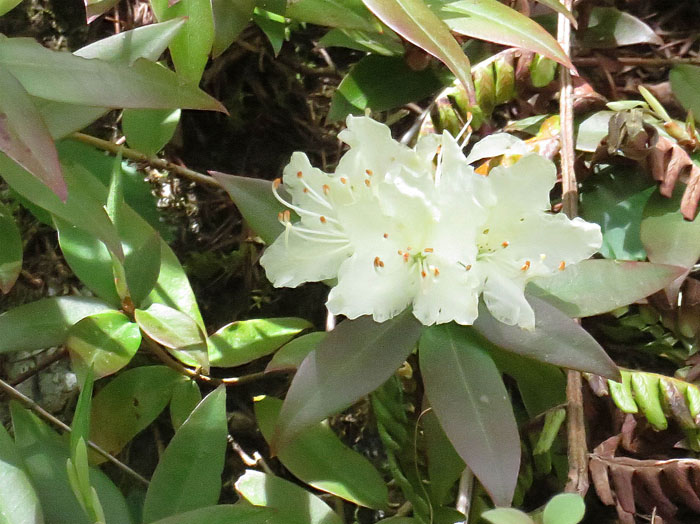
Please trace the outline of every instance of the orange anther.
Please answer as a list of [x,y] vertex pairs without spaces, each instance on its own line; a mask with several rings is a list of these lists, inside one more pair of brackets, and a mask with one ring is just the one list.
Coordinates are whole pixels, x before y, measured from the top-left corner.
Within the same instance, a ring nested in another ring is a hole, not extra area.
[[296,175],[298,178],[302,178],[303,176],[303,175],[302,171],[298,171]]
[[501,245],[505,248],[509,246],[509,242],[507,241],[503,241]]
[[343,177],[341,177],[340,180],[341,183],[345,184],[347,183],[347,179]]
[[367,187],[370,187],[371,183],[369,179],[365,179],[364,182]]
[[291,213],[289,210],[285,210],[283,213],[283,218],[285,222],[289,222],[291,217]]
[[559,270],[562,271],[565,269],[566,265],[565,261],[561,261],[558,267]]
[[308,188],[304,187],[306,188],[303,188],[303,193],[308,193]]
[[531,263],[528,259],[521,267],[520,269],[523,271],[529,270]]
[[435,277],[439,276],[440,273],[438,268],[436,266],[433,270],[433,271]]
[[408,262],[409,260],[409,255],[408,253],[404,253],[403,256],[404,262]]
[[365,172],[368,176],[372,176],[373,175],[373,171],[369,169],[366,169]]
[[322,187],[324,194],[328,195],[330,191],[330,187],[326,184],[325,183]]
[[282,181],[281,180],[280,178],[275,178],[273,182],[273,187],[276,189],[280,186]]
[[434,251],[434,249],[432,248],[425,248],[424,251],[426,253],[433,253]]
[[421,275],[424,279],[427,275],[428,274],[424,271],[421,271]]
[[326,217],[324,216],[320,216],[320,221],[325,224],[327,221]]
[[472,266],[470,263],[469,265],[467,265],[465,266],[465,270],[467,271],[471,270]]
[[384,233],[383,236],[383,238],[387,239],[389,235],[387,234],[389,233]]

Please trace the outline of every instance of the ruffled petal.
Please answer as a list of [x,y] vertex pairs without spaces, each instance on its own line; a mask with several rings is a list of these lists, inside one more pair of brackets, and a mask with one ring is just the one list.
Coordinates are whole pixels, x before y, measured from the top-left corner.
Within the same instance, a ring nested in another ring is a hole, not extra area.
[[410,304],[416,292],[417,280],[417,273],[410,271],[410,266],[399,259],[390,258],[382,259],[385,267],[378,267],[371,256],[355,254],[341,266],[338,275],[338,284],[332,288],[326,305],[331,313],[345,316],[352,319],[364,315],[372,315],[375,321],[383,322],[399,314]]
[[483,295],[484,301],[491,314],[498,320],[508,325],[517,325],[525,329],[534,329],[535,325],[534,311],[524,296],[524,286],[521,282],[503,276],[496,271],[490,271],[484,285]]
[[350,243],[341,238],[322,241],[313,241],[291,228],[282,233],[265,251],[260,261],[266,272],[267,277],[275,287],[296,287],[302,283],[320,281],[335,278],[342,263],[346,261],[353,251]]
[[424,325],[440,324],[453,321],[465,325],[472,325],[477,316],[478,312],[479,282],[465,268],[456,264],[439,264],[439,273],[436,277],[434,272],[425,277],[421,282],[421,286],[413,303],[413,314]]
[[512,166],[506,167],[496,167],[491,170],[486,178],[498,200],[497,206],[501,209],[509,210],[513,213],[517,213],[523,210],[534,211],[546,211],[551,208],[549,194],[556,181],[556,168],[552,162],[537,154],[530,154],[522,158]]

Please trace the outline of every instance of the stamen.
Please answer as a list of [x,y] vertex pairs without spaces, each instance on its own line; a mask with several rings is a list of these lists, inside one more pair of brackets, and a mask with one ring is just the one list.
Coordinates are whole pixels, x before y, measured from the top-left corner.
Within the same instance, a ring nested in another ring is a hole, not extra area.
[[503,241],[501,245],[502,245],[503,248],[505,248],[509,246],[509,242],[507,241]]
[[561,261],[558,267],[559,270],[562,271],[565,269],[566,265],[565,261]]
[[370,187],[371,185],[371,183],[369,179],[365,179],[364,182],[367,187]]
[[528,260],[527,259],[521,268],[519,268],[523,271],[524,271],[528,270],[530,268],[531,262]]
[[275,178],[273,182],[273,188],[276,189],[280,186],[282,182],[281,178]]
[[409,255],[408,253],[404,253],[403,255],[403,259],[405,263],[408,263],[409,259]]
[[[322,216],[318,213],[302,208],[284,200],[279,194],[277,190],[278,185],[277,183],[277,187],[273,182],[273,194],[278,201],[286,207],[297,212],[301,216],[321,217]],[[319,201],[332,210],[332,208],[329,203],[319,197]],[[339,224],[338,221],[332,218],[325,218],[321,221],[327,220],[332,223]],[[312,189],[311,192],[313,194],[315,193]]]
[[280,211],[277,216],[279,222],[283,222],[283,212]]
[[412,249],[412,248],[413,247],[409,246],[405,249],[410,252]]
[[422,278],[425,278],[427,275],[426,271],[422,270],[421,273]]
[[304,187],[303,190],[304,193],[308,193],[308,188]]
[[324,224],[328,221],[327,220],[325,216],[320,216],[320,222]]
[[381,261],[378,255],[374,259],[374,266],[375,268],[379,267],[379,265]]
[[470,271],[472,267],[472,265],[470,264],[468,265],[466,265],[465,268],[466,271]]
[[426,253],[433,253],[434,251],[434,249],[432,248],[425,248],[423,251]]
[[387,234],[389,233],[384,233],[383,236],[383,238],[387,239],[389,235]]
[[326,195],[328,195],[330,191],[330,189],[329,185],[325,184],[322,187],[323,193]]
[[373,175],[373,171],[369,169],[366,169],[365,172],[368,176],[372,176]]
[[298,171],[296,175],[298,179],[303,177],[303,175],[302,171]]
[[283,218],[285,222],[289,223],[290,221],[291,216],[291,212],[288,210],[284,210],[283,214]]
[[398,250],[398,255],[402,256],[404,254],[402,250]]
[[488,229],[484,229],[483,232],[483,234],[488,234],[490,230],[491,229],[486,228]]
[[341,177],[340,180],[340,181],[342,184],[346,184],[347,183],[347,179],[345,177]]
[[438,268],[436,267],[434,267],[433,270],[434,276],[437,277],[438,277],[440,273]]

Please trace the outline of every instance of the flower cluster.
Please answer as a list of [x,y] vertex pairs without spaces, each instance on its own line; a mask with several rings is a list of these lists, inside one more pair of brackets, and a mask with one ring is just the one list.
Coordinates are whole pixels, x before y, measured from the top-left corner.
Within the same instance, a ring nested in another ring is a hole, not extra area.
[[[469,325],[476,319],[480,295],[494,317],[509,325],[534,328],[534,313],[524,296],[525,284],[533,278],[552,274],[591,256],[601,245],[601,232],[597,225],[550,212],[549,193],[556,180],[556,170],[552,162],[536,154],[525,155],[512,165],[495,167],[485,176],[476,173],[471,165],[479,142],[468,159],[450,134],[424,136],[413,149],[392,140],[389,128],[366,117],[348,117],[347,128],[339,137],[350,146],[332,175],[312,167],[305,154],[295,152],[281,179],[273,183],[275,195],[288,209],[278,216],[286,229],[264,253],[261,262],[275,287],[295,287],[304,282],[338,279],[330,291],[327,306],[331,312],[353,318],[370,314],[377,322],[386,321],[412,305],[414,315],[425,325],[450,322]],[[507,135],[493,135],[491,143],[505,143],[512,148],[519,141]]]

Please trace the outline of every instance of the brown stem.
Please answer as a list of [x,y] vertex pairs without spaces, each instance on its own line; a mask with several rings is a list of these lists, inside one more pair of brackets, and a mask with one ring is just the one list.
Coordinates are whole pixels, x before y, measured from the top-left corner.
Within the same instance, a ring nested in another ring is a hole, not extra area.
[[[0,379],[0,388],[8,395],[21,403],[34,412],[40,417],[65,432],[71,432],[71,428],[45,410],[33,400],[16,389],[6,382]],[[96,444],[88,440],[87,445],[96,452],[105,458],[126,473],[148,487],[149,481],[125,464]]]
[[[587,446],[582,391],[582,378],[580,373],[570,369],[567,373],[567,424],[569,469],[566,491],[585,495],[589,487]],[[571,73],[567,68],[560,67],[560,93],[561,157],[563,210],[571,219],[577,215],[578,192],[574,166],[573,91]],[[570,56],[571,44],[571,22],[565,17],[559,14],[557,38],[565,52]],[[561,0],[566,9],[572,10],[573,0]]]
[[[655,57],[651,58],[637,57],[605,57],[606,60],[617,62],[623,65],[647,67],[660,67],[671,66],[679,64],[700,65],[700,58],[671,58]],[[582,57],[573,59],[574,65],[585,67],[599,67],[602,60],[597,57]]]
[[154,168],[159,169],[166,170],[193,181],[210,187],[221,188],[220,184],[213,177],[195,171],[182,166],[154,156],[150,157],[135,150],[124,147],[115,143],[82,133],[73,133],[71,138],[109,152],[116,155],[120,152],[124,158],[149,165]]

